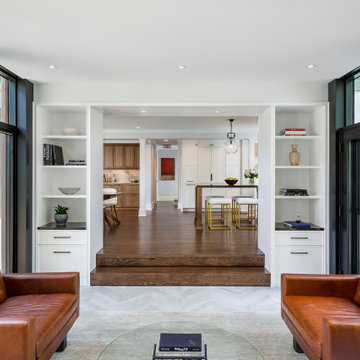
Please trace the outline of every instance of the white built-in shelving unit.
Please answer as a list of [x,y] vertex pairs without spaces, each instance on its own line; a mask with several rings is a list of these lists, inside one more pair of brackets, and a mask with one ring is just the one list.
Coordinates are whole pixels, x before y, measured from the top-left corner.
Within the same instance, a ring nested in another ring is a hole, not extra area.
[[[295,220],[299,214],[301,221],[312,223],[325,230],[308,231],[300,230],[293,231],[275,230],[274,242],[272,247],[273,259],[271,269],[273,284],[280,285],[280,273],[325,273],[327,266],[326,262],[327,246],[327,184],[328,178],[327,173],[328,169],[327,160],[327,133],[328,117],[326,104],[311,106],[275,107],[274,132],[274,192],[275,222],[280,223],[286,220]],[[308,190],[309,196],[283,196],[279,194],[281,188],[299,188]],[[285,128],[305,128],[308,136],[280,136],[280,131]],[[291,166],[289,159],[292,144],[297,144],[300,155],[300,162],[298,166]]]
[[[88,285],[90,280],[90,272],[95,266],[95,254],[102,246],[102,123],[102,114],[90,106],[59,105],[55,106],[47,105],[43,106],[39,105],[35,108],[35,174],[35,218],[36,240],[34,252],[35,271],[43,272],[52,271],[80,271],[81,284]],[[43,144],[61,145],[65,164],[70,160],[86,160],[86,166],[43,166]],[[69,207],[69,222],[80,224],[78,228],[52,229],[43,226],[54,221],[54,209],[57,204]],[[58,187],[80,187],[80,191],[73,195],[64,195]],[[64,135],[63,129],[69,127],[79,129],[79,135]]]

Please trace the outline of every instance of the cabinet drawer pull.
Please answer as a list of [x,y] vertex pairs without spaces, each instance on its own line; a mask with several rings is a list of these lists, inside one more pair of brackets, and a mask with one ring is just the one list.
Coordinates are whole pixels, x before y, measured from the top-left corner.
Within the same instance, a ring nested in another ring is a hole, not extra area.
[[55,236],[52,238],[57,239],[69,239],[72,237],[70,236]]
[[54,254],[67,254],[71,253],[71,251],[53,251]]
[[306,251],[290,251],[291,254],[295,254],[304,255],[310,254]]
[[293,236],[295,237],[291,237],[291,239],[300,240],[306,240],[309,238],[307,237],[297,237]]

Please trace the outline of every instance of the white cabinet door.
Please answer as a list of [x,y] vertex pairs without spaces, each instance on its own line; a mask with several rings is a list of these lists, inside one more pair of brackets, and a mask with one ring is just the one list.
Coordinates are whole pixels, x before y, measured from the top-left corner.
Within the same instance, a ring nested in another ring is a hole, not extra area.
[[212,182],[215,183],[220,184],[224,183],[225,175],[225,152],[224,147],[213,147],[211,150],[211,164]]
[[182,161],[183,165],[192,165],[196,166],[197,164],[197,147],[195,146],[185,146],[183,147],[182,148]]
[[225,154],[226,160],[225,159],[226,165],[226,178],[229,177],[238,178],[240,184],[241,176],[241,168],[240,155],[240,151],[236,151],[238,152],[234,154]]
[[195,207],[195,184],[183,184],[184,193],[183,202],[183,208],[186,209],[194,209]]
[[38,245],[38,272],[80,272],[80,277],[82,285],[85,285],[87,277],[86,271],[87,247],[83,245]]
[[198,147],[198,182],[203,183],[210,183],[211,181],[211,148],[209,147]]

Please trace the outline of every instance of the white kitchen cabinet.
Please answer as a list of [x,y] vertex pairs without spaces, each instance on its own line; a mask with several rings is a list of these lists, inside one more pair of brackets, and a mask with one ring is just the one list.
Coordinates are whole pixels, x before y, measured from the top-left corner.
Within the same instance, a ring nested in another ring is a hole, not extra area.
[[198,146],[198,182],[200,183],[204,183],[206,184],[211,182],[212,181],[211,177],[212,169],[211,155],[212,149],[209,147]]
[[225,151],[224,146],[220,147],[214,147],[198,146],[198,181],[204,183],[218,183],[223,184],[225,177]]
[[195,207],[195,184],[183,184],[183,190],[184,188],[183,195],[184,193],[183,202],[183,208],[188,209],[194,209]]
[[281,286],[281,274],[284,273],[307,274],[321,274],[325,273],[324,235],[324,231],[275,231],[275,286]]

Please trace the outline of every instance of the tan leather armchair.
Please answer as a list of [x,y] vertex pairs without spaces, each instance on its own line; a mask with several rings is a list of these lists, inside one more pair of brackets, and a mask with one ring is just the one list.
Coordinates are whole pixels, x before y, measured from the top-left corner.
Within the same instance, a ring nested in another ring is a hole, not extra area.
[[79,273],[47,273],[25,274],[0,274],[0,356],[2,360],[49,360],[54,352],[64,350],[66,346],[66,335],[79,315]]
[[281,281],[282,300],[281,313],[283,319],[294,337],[294,349],[298,352],[304,352],[310,360],[351,360],[360,359],[360,275],[311,275],[283,274]]

